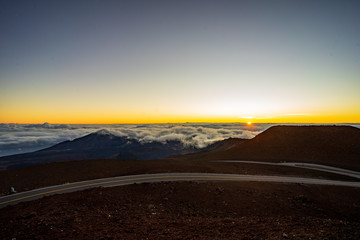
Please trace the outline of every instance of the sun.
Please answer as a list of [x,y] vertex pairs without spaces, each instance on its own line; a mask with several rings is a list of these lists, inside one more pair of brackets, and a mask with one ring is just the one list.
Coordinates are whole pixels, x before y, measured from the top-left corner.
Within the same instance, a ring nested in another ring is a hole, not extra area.
[[252,123],[253,122],[249,121],[248,120],[247,125],[251,125]]

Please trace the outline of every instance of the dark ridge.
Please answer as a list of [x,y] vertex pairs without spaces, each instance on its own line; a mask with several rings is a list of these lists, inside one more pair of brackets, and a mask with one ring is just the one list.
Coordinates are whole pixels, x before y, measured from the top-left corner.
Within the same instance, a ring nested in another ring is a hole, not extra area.
[[360,170],[360,129],[349,126],[274,126],[256,136],[252,139],[238,142],[224,150],[218,149],[211,151],[201,158],[216,159],[259,160],[277,162],[282,161],[305,162],[320,163],[333,165],[354,167]]

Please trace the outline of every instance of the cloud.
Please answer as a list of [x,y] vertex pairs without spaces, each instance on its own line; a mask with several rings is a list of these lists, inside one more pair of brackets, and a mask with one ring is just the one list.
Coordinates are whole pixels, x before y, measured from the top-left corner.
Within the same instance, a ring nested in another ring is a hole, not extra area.
[[[66,140],[72,140],[97,131],[101,129],[106,129],[118,136],[124,136],[129,138],[136,139],[143,143],[156,141],[164,143],[167,141],[180,141],[185,145],[199,148],[203,148],[214,142],[230,138],[243,138],[250,139],[275,124],[253,124],[251,127],[240,123],[218,124],[205,123],[199,124],[188,123],[184,124],[129,124],[107,125],[74,125],[52,124],[47,123],[43,124],[0,124],[0,156],[15,154],[39,150],[53,145]],[[360,125],[351,125],[360,128]]]
[[266,128],[266,126],[254,128],[256,127],[249,127],[242,124],[152,124],[148,125],[141,125],[137,126],[127,125],[112,126],[108,129],[114,134],[120,136],[124,136],[138,140],[141,142],[151,142],[156,141],[164,143],[167,141],[179,140],[186,145],[191,145],[198,148],[203,148],[214,142],[232,137],[235,138],[252,138]]
[[94,129],[78,128],[76,126],[44,124],[0,124],[0,156],[22,153],[26,152],[39,150],[44,148],[49,147],[57,143],[67,140],[71,140],[78,137],[85,135],[94,131]]
[[214,142],[229,138],[251,138],[270,126],[269,124],[254,125],[249,127],[244,124],[237,123],[223,124],[171,124],[127,125],[123,124],[115,125],[68,125],[43,123],[45,124],[0,124],[0,156],[39,150],[53,145],[66,140],[71,140],[97,131],[101,129],[106,129],[118,136],[125,136],[129,138],[136,139],[143,143],[156,141],[164,143],[167,141],[173,141],[177,140],[188,146],[193,146],[199,148],[203,148]]

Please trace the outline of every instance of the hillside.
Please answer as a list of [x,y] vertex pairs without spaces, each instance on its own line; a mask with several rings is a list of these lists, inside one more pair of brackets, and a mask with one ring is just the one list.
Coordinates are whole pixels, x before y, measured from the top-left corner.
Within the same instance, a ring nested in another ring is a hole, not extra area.
[[304,162],[326,164],[360,170],[360,129],[349,126],[274,126],[250,140],[237,142],[231,141],[225,145],[206,153],[190,154],[180,158],[194,159],[198,158],[211,160],[218,159],[255,160],[278,162],[283,161]]
[[[55,162],[78,160],[103,159],[132,160],[147,160],[163,158],[171,155],[175,155],[198,152],[204,150],[188,145],[184,145],[180,140],[169,140],[165,142],[151,141],[153,142],[141,142],[135,139],[122,136],[117,136],[106,130],[101,130],[94,133],[69,141],[65,141],[48,148],[34,152],[22,154],[0,157],[0,169],[8,169],[21,168],[34,165]],[[211,149],[218,145],[215,143],[207,147],[207,149]]]

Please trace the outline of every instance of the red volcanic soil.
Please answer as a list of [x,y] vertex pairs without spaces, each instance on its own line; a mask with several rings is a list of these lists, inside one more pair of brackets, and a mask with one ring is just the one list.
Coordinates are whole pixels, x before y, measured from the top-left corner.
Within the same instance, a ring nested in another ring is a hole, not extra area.
[[252,139],[238,142],[234,145],[234,141],[224,142],[223,151],[216,150],[205,153],[193,154],[186,155],[181,157],[183,159],[227,159],[269,161],[276,162],[285,161],[317,163],[348,168],[355,170],[360,170],[360,129],[349,126],[274,126],[263,132]]
[[165,183],[139,184],[110,188],[99,188],[68,194],[57,195],[30,202],[26,202],[0,209],[0,239],[161,239],[360,239],[360,189],[325,186],[314,186],[294,184],[283,184],[232,182],[169,182]]

